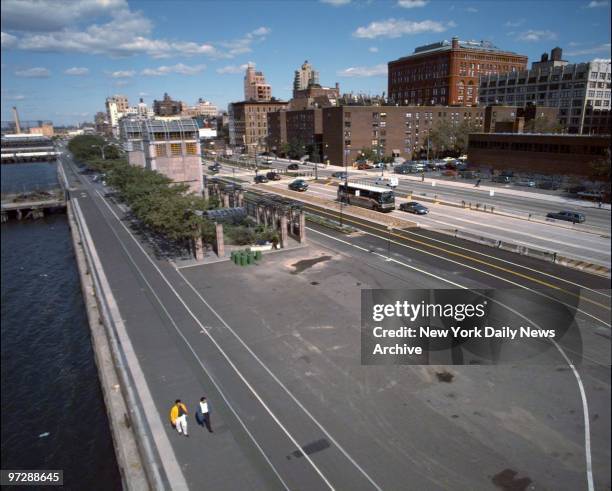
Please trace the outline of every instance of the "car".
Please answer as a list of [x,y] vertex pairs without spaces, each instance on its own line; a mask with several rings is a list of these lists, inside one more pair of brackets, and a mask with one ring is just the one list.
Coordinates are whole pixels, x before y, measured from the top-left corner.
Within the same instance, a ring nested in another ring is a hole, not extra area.
[[368,170],[372,168],[373,167],[369,164],[364,162],[359,162],[361,163],[357,163],[356,168],[359,170]]
[[499,176],[495,176],[492,178],[492,182],[502,183],[507,184],[511,182],[511,177],[506,175],[501,175]]
[[534,187],[536,186],[536,182],[534,180],[530,180],[528,179],[526,180],[521,180],[514,183],[514,185],[518,186],[529,187]]
[[254,182],[257,183],[266,183],[269,181],[267,177],[265,175],[259,174],[254,177]]
[[218,164],[214,164],[209,166],[208,165],[208,170],[212,171],[213,172],[219,172],[221,168],[222,167]]
[[348,176],[347,172],[336,172],[332,173],[332,175],[333,178],[342,179],[346,179]]
[[576,212],[568,211],[561,211],[555,213],[551,212],[546,215],[548,219],[549,218],[560,220],[569,221],[573,223],[582,223],[586,220],[584,214]]
[[282,178],[282,176],[278,173],[273,171],[266,173],[266,177],[270,180],[275,180],[273,181],[281,180]]
[[398,178],[394,176],[385,177],[379,176],[375,181],[376,185],[392,187],[393,188],[398,186],[399,182]]
[[306,191],[308,188],[308,183],[300,179],[299,179],[289,183],[288,187],[290,190],[302,192]]
[[292,170],[297,170],[299,169],[299,165],[296,163],[292,163],[288,165],[287,169]]
[[429,209],[423,205],[417,202],[411,201],[413,202],[400,203],[399,210],[411,213],[420,215],[424,215],[429,213]]

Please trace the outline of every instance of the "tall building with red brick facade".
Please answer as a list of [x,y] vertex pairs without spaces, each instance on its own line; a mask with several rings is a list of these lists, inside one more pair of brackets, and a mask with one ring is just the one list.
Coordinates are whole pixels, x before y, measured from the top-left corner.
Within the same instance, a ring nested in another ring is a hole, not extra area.
[[391,101],[401,105],[477,105],[479,81],[481,75],[504,73],[525,70],[528,60],[527,56],[501,50],[488,42],[462,41],[454,37],[451,42],[445,40],[434,44],[417,47],[412,55],[400,58],[388,63],[388,96]]

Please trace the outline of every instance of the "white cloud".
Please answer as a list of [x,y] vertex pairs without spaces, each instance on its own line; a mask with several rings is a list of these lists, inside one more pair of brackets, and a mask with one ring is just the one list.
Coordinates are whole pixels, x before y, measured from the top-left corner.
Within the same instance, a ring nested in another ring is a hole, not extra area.
[[517,19],[519,20],[511,21],[510,20],[505,23],[505,26],[510,27],[518,27],[524,24],[525,20],[526,19]]
[[383,76],[387,76],[387,64],[379,64],[374,66],[368,67],[364,66],[350,67],[343,70],[337,72],[337,75],[343,77],[362,77]]
[[467,12],[472,13],[477,13],[479,10],[477,8],[473,7],[467,7],[466,10]]
[[149,96],[149,93],[145,92],[139,92],[139,97],[144,97]]
[[267,35],[271,32],[270,28],[265,27],[261,27],[249,32],[242,37],[234,40],[218,42],[219,46],[227,50],[224,52],[220,50],[215,57],[220,58],[231,58],[237,55],[248,53],[252,51],[252,44],[260,42],[266,39]]
[[17,37],[10,34],[9,33],[1,32],[0,40],[2,49],[3,48],[8,48],[14,46],[17,42]]
[[115,11],[129,8],[126,0],[2,0],[1,4],[2,26],[7,29],[21,31],[53,31],[71,27],[77,22],[85,19],[89,19],[101,15],[107,15]]
[[235,74],[244,73],[248,66],[250,64],[254,65],[255,64],[251,62],[240,65],[228,65],[217,69],[216,72],[220,74]]
[[371,39],[379,37],[396,38],[406,35],[412,35],[430,32],[438,33],[446,31],[447,27],[442,22],[427,20],[418,22],[392,18],[384,21],[377,21],[371,22],[367,27],[359,27],[352,35],[359,38],[366,38]]
[[321,3],[328,4],[336,7],[339,6],[346,5],[352,2],[350,1],[352,0],[320,0]]
[[599,45],[586,48],[571,50],[564,52],[568,56],[581,56],[594,54],[605,53],[611,53],[611,43],[604,43]]
[[3,96],[4,99],[14,101],[18,101],[26,99],[27,98],[23,95],[21,94],[18,94],[14,95],[9,95]]
[[596,8],[609,6],[609,4],[610,4],[608,0],[591,0],[586,6],[586,8]]
[[141,71],[141,75],[146,76],[161,76],[171,74],[190,75],[194,75],[200,72],[206,68],[206,65],[201,64],[199,65],[190,66],[180,63],[172,66],[160,66],[156,68],[148,68]]
[[519,41],[531,42],[548,41],[557,40],[557,34],[549,30],[534,30],[530,29],[530,30],[525,31],[518,34],[517,39]]
[[397,5],[401,7],[410,9],[413,8],[417,8],[426,6],[428,2],[428,0],[398,0]]
[[135,70],[118,70],[120,71],[115,71],[110,74],[110,77],[115,79],[128,78],[135,77],[133,76],[137,73],[136,72]]
[[84,67],[73,67],[64,71],[65,74],[75,76],[81,76],[88,75],[89,73],[89,69]]
[[19,77],[32,78],[47,78],[52,74],[47,68],[39,67],[35,67],[30,69],[18,70],[14,74]]
[[[23,30],[24,34],[19,39],[11,34],[6,33],[2,35],[3,47],[9,47],[28,51],[82,53],[104,55],[112,57],[124,57],[144,54],[156,58],[164,58],[174,56],[206,55],[214,58],[231,58],[238,54],[250,52],[253,44],[264,40],[271,31],[268,27],[262,26],[247,33],[241,38],[213,43],[197,41],[172,40],[157,38],[153,35],[153,24],[142,12],[130,10],[125,0],[39,0],[2,0],[3,24],[14,30]],[[94,23],[81,28],[78,21],[98,16],[103,14],[111,19],[102,23]],[[47,27],[44,26],[45,13],[55,9],[69,11],[54,16],[53,12],[48,13],[51,21]],[[5,3],[9,21],[4,20]]]
[[373,46],[368,48],[368,51],[374,53],[376,53],[380,50],[377,47]]

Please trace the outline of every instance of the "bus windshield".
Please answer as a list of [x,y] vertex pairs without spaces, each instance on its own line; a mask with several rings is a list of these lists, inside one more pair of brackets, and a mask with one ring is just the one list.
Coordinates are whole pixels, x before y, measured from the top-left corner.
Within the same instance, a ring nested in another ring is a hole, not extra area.
[[384,192],[380,194],[379,201],[381,203],[393,203],[394,201],[394,193],[391,191],[387,191],[389,192]]

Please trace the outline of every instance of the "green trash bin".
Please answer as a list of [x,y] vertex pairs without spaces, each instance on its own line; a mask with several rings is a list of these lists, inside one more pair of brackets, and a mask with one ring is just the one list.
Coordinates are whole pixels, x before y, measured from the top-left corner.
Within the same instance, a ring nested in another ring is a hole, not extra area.
[[247,256],[245,252],[243,251],[241,251],[240,256],[240,265],[242,266],[246,266],[247,264]]
[[259,249],[258,251],[255,251],[255,259],[256,261],[260,261],[262,258],[262,253]]
[[253,251],[248,251],[247,254],[247,264],[251,265],[252,264],[254,263],[254,255]]

